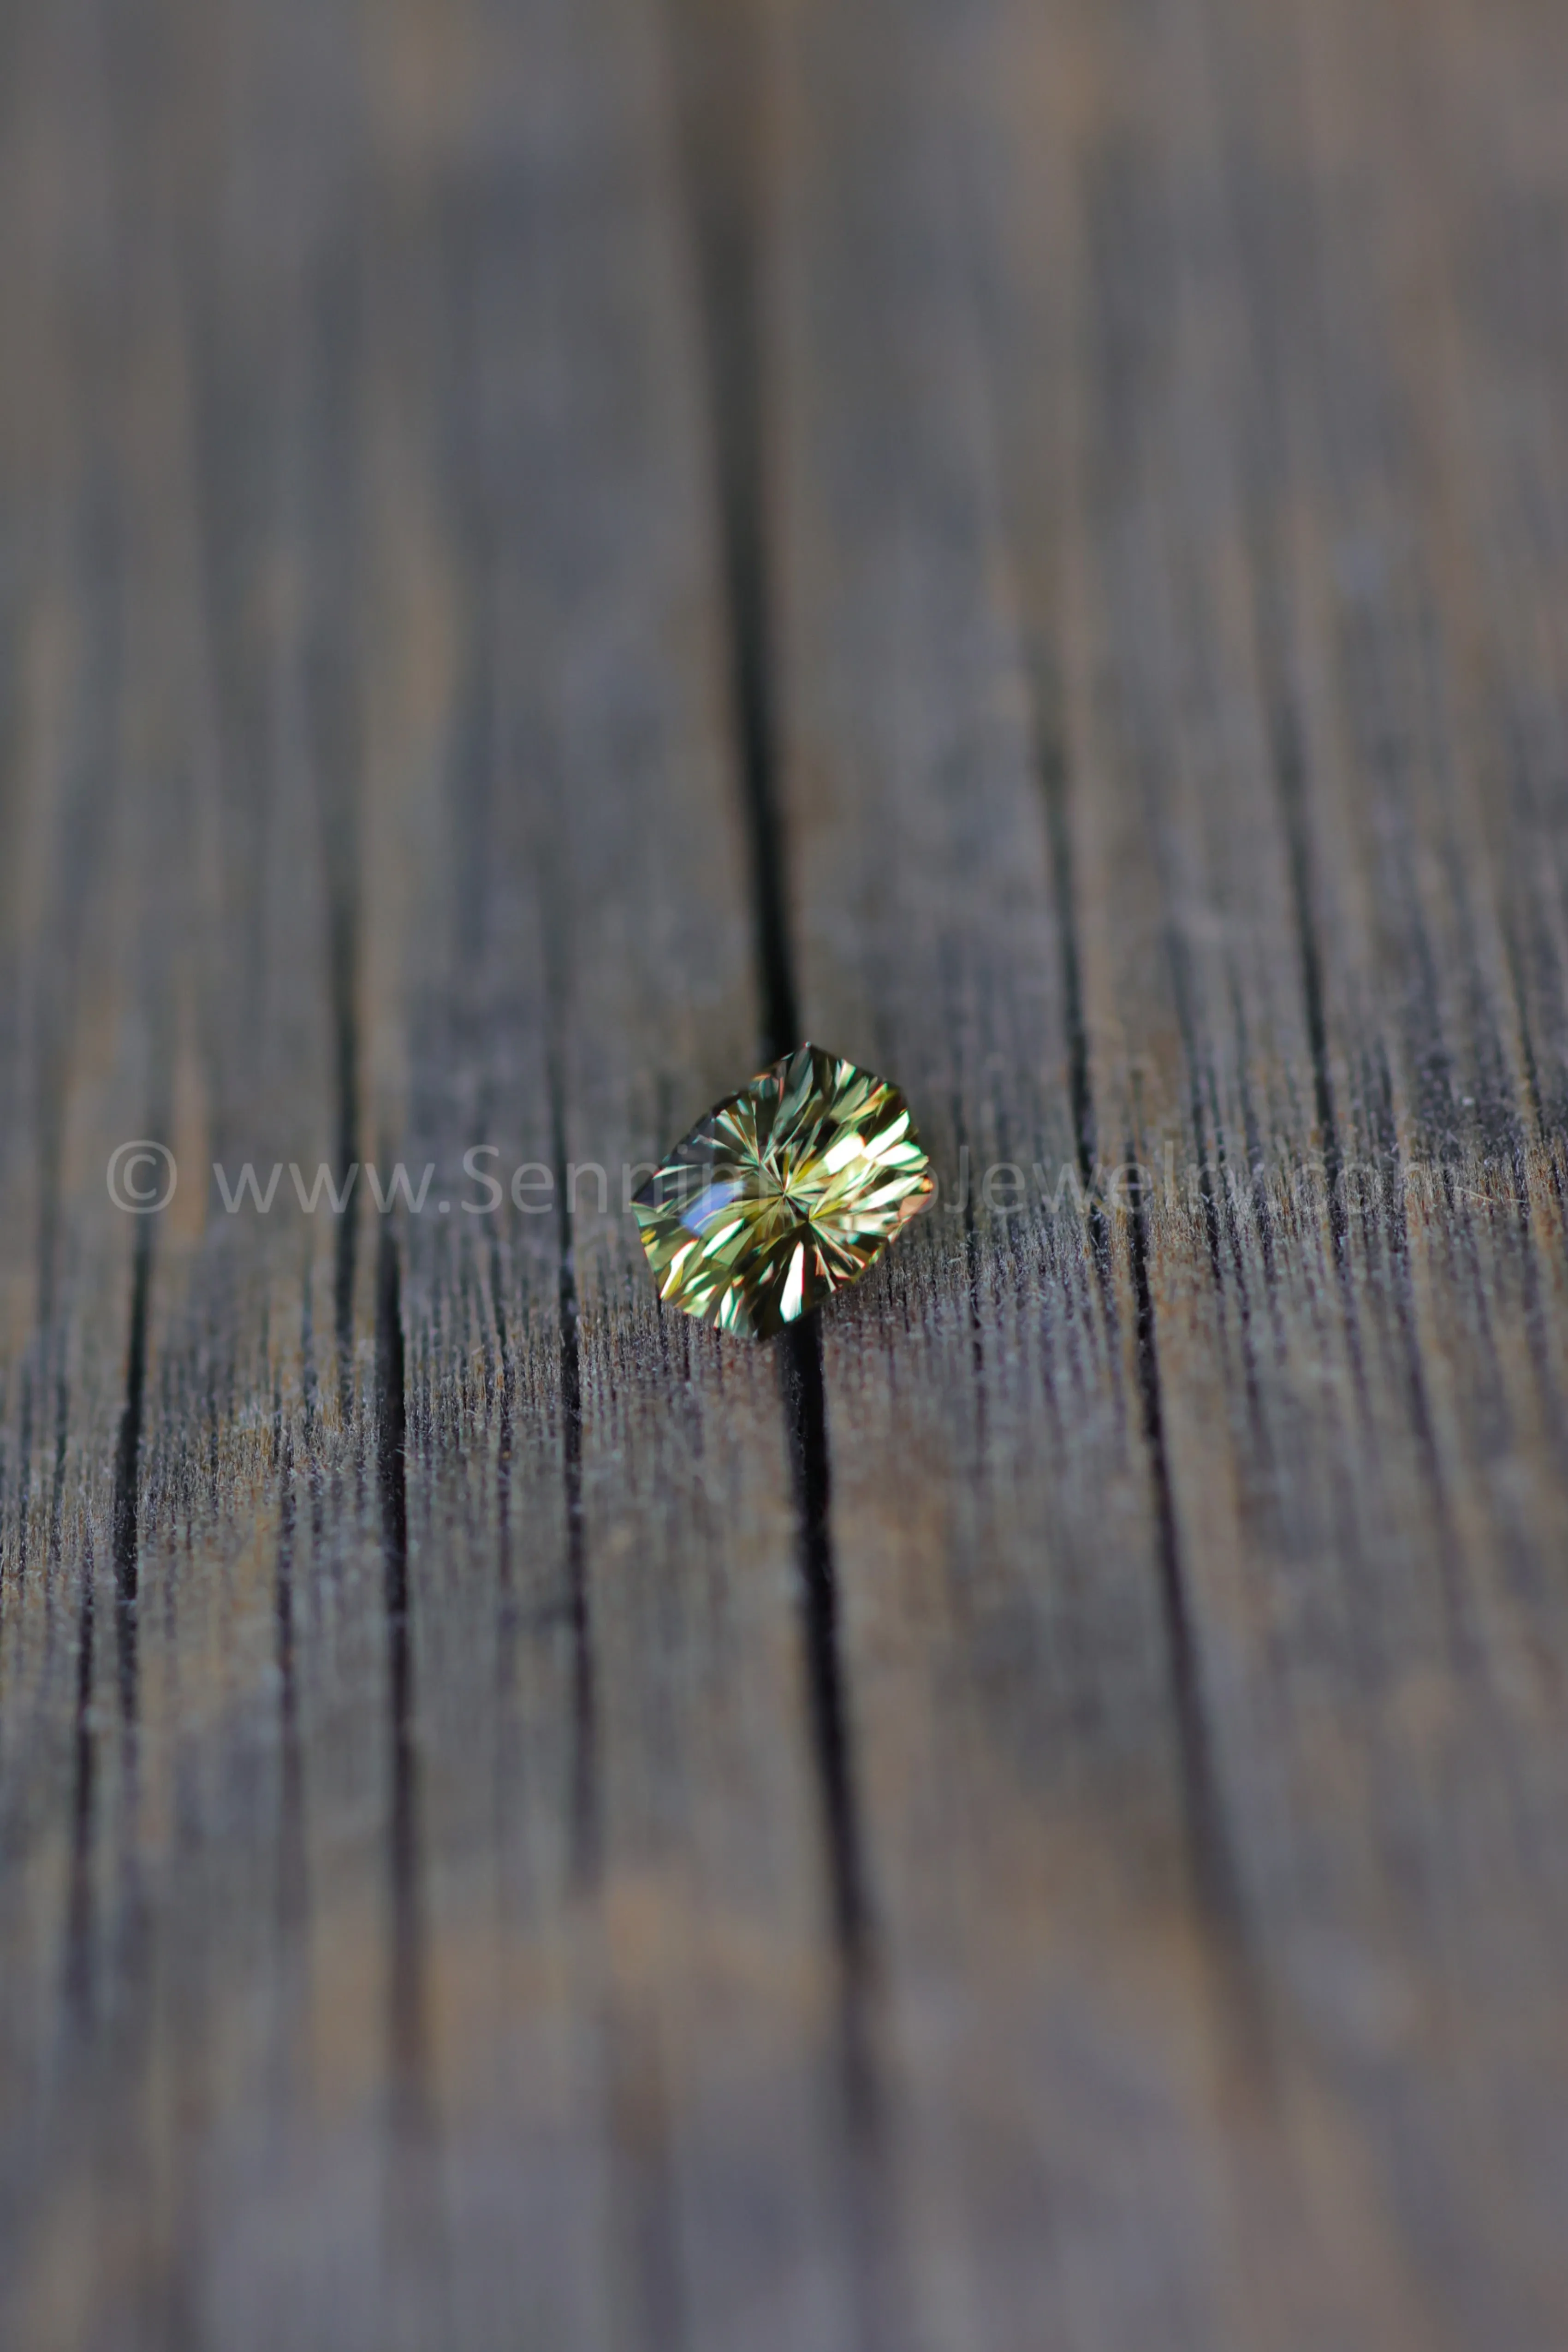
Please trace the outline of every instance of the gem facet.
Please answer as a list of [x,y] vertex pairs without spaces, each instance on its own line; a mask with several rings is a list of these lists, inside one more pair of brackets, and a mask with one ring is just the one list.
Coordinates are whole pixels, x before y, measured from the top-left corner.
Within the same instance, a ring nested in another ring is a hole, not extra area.
[[881,1078],[813,1045],[804,1045],[714,1108],[677,1146],[633,1199],[646,1255],[666,1301],[723,1330],[755,1337],[769,1337],[865,1272],[903,1224],[929,1202],[935,1182],[901,1094]]

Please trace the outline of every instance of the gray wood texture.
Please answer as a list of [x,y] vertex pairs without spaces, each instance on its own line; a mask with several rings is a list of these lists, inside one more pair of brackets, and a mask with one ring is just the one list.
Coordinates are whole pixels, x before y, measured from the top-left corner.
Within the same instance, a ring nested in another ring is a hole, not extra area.
[[[1547,0],[11,0],[0,26],[0,2341],[20,2352],[1558,2352],[1568,2309],[1568,15]],[[908,1092],[942,1180],[939,1206],[804,1334],[753,1347],[661,1311],[643,1267],[621,1176],[801,1035],[880,1068]],[[167,1148],[180,1181],[158,1215],[116,1208],[105,1171],[133,1139]],[[424,1206],[373,1197],[401,1160]],[[272,1203],[224,1202],[247,1161]]]

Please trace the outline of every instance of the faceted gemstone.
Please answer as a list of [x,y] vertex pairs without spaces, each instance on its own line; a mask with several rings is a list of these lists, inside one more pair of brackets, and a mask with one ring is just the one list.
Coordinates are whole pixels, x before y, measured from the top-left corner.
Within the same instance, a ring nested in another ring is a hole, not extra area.
[[813,1045],[804,1045],[707,1114],[637,1193],[633,1202],[645,1250],[665,1300],[724,1330],[754,1337],[769,1337],[863,1274],[901,1226],[929,1202],[935,1183],[902,1096],[884,1080]]

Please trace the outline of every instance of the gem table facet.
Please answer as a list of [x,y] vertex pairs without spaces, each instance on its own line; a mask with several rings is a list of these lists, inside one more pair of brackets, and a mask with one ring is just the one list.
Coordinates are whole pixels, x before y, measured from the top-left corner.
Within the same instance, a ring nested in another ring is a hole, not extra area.
[[804,1045],[711,1110],[677,1146],[633,1199],[645,1251],[665,1300],[727,1332],[770,1337],[865,1272],[905,1223],[929,1203],[935,1182],[902,1095],[886,1081],[813,1045]]

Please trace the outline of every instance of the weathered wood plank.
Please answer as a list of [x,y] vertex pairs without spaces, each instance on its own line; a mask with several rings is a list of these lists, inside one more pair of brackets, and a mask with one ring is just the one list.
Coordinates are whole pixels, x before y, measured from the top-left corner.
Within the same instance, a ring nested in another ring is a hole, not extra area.
[[[1561,2334],[1563,1536],[1568,1533],[1563,297],[1568,43],[1542,8],[1303,5],[491,5],[112,10],[78,0],[0,33],[0,2219],[6,2337],[27,2345],[514,2344],[1543,2346]],[[799,1345],[737,1349],[658,1310],[621,1201],[622,1174],[798,1032],[882,1067],[909,1090],[943,1179],[942,1205]],[[182,1184],[155,1220],[115,1212],[103,1171],[134,1136],[167,1142]],[[545,1204],[478,1216],[472,1147]],[[289,1167],[358,1177],[345,1214],[303,1212]],[[279,1175],[272,1209],[225,1206],[212,1162]],[[426,1203],[381,1215],[368,1186],[401,1159]]]
[[[1492,2010],[1463,1950],[1473,1936],[1546,1994],[1542,1832],[1557,1761],[1542,1734],[1553,1638],[1538,1617],[1528,1665],[1509,1622],[1531,1558],[1562,1552],[1556,1351],[1561,1262],[1538,1256],[1531,1226],[1552,1199],[1544,1160],[1529,1161],[1492,986],[1502,973],[1477,794],[1433,688],[1463,667],[1465,573],[1442,565],[1427,522],[1419,390],[1435,358],[1370,325],[1410,317],[1382,230],[1422,176],[1394,139],[1400,102],[1376,83],[1343,194],[1294,92],[1365,87],[1375,49],[1359,28],[1331,61],[1310,56],[1323,30],[1218,9],[1111,48],[1082,119],[1081,347],[1103,353],[1087,385],[1073,470],[1053,485],[1068,518],[1060,569],[1078,593],[1071,740],[1080,874],[1104,942],[1088,961],[1100,1098],[1142,1160],[1200,1171],[1185,1201],[1156,1195],[1142,1226],[1175,1558],[1192,1600],[1194,1679],[1247,1955],[1281,2054],[1283,2114],[1319,2176],[1353,2146],[1405,2277],[1415,2340],[1530,2339],[1551,2306],[1552,2262],[1469,2176],[1469,2135],[1542,2118],[1516,2079],[1517,2012]],[[1536,2064],[1555,2068],[1556,2021],[1542,2008],[1530,2036]],[[1044,628],[1064,609],[1037,587]],[[1325,2088],[1339,2123],[1322,2140]]]
[[[903,2158],[927,2218],[912,2242],[921,2306],[992,2340],[1026,2342],[1041,2305],[1066,2308],[1085,2341],[1122,2341],[1152,2301],[1178,2336],[1262,2339],[1272,2301],[1303,2325],[1324,2295],[1279,2260],[1289,2160],[1266,2116],[1238,2124],[1219,2101],[1254,2053],[1232,2014],[1241,1969],[1204,1727],[1191,1688],[1191,1634],[1161,1507],[1169,1468],[1149,1423],[1139,1276],[1126,1231],[1074,1211],[1070,1185],[1125,1151],[1096,1136],[1095,1069],[1084,1066],[1082,947],[1062,797],[1077,798],[1028,660],[1027,618],[1009,591],[1008,491],[963,206],[963,140],[984,130],[953,104],[974,64],[962,26],[798,11],[794,348],[784,405],[790,456],[781,570],[792,586],[790,800],[805,1024],[904,1074],[950,1171],[964,1141],[996,1179],[889,1275],[882,1328],[865,1297],[824,1324],[847,1657],[867,1756],[867,1843],[887,1922],[890,2038],[911,2075]],[[1139,2263],[1096,2258],[1079,2231],[1017,2226],[1019,2200],[1073,2210],[1085,2176],[1110,2192],[1140,2240]]]
[[[521,180],[511,156],[451,189],[409,349],[441,350],[443,320],[457,314],[453,373],[437,400],[410,385],[412,427],[454,408],[441,556],[485,666],[457,719],[476,767],[451,793],[458,849],[437,886],[454,961],[410,995],[417,1020],[464,1018],[464,964],[479,934],[504,977],[502,1004],[475,1008],[470,1043],[441,1026],[410,1048],[416,1106],[423,1070],[430,1144],[446,1181],[480,1110],[548,1118],[521,1152],[551,1169],[559,1207],[576,1163],[607,1171],[607,1209],[589,1177],[550,1221],[543,1297],[557,1358],[545,1391],[559,1453],[562,1559],[532,1600],[565,1664],[549,1808],[568,1833],[559,1875],[537,1888],[510,1968],[563,1939],[577,2136],[599,2174],[598,2254],[576,2249],[564,2274],[600,2273],[584,2339],[658,2340],[671,2329],[727,2341],[761,2280],[776,2279],[765,2324],[781,2344],[835,2340],[835,2253],[819,2179],[833,2120],[819,2083],[820,1863],[801,1704],[788,1467],[773,1362],[661,1322],[637,1271],[622,1173],[758,1057],[742,810],[731,782],[701,399],[654,29],[635,9],[610,9],[593,32],[546,20],[489,48],[470,103],[536,112],[541,139]],[[466,2014],[435,2097],[472,2185],[450,2205],[449,2271],[459,2281],[493,2231],[511,2269],[486,2322],[502,2333],[534,2265],[562,2257],[523,2238],[464,2138],[497,2048],[531,2029],[507,1981]],[[489,1820],[464,1796],[459,1722],[486,1706],[487,1647],[440,1675],[452,1725],[443,1829],[427,1791],[429,1852],[445,1856],[465,1837],[482,1861]],[[438,1492],[410,1573],[444,1554],[443,1590],[489,1574],[490,1537],[462,1538]],[[452,1312],[444,1247],[411,1238],[410,1335]],[[492,2111],[490,2167],[528,2140],[526,2037],[514,2079]],[[433,1972],[466,1929],[430,1905]],[[517,1068],[518,1034],[531,1034],[535,1069]],[[521,1410],[512,1449],[538,1443]],[[497,1801],[529,1805],[527,1777]],[[538,1696],[519,1721],[540,1739]]]
[[[128,1995],[103,1926],[89,1952],[101,2002],[132,1998],[160,2031],[108,2058],[76,2108],[88,2131],[115,2105],[151,2118],[170,2153],[157,2200],[123,2161],[103,2167],[100,2231],[130,2245],[58,2316],[70,2243],[46,2206],[24,2307],[39,2331],[116,2310],[334,2341],[460,2325],[481,2341],[522,2308],[552,2339],[641,2332],[638,2301],[676,2262],[673,2179],[691,2178],[693,2263],[810,2278],[789,2240],[818,2236],[809,2074],[818,1876],[791,1598],[787,1470],[773,1364],[658,1343],[646,1298],[624,1339],[599,1302],[627,1291],[625,1222],[580,1221],[574,1276],[590,1337],[567,1384],[562,1226],[513,1215],[485,1254],[411,1233],[399,1305],[373,1220],[292,1221],[214,1220],[194,1267],[156,1261],[144,1450],[155,1496],[164,1449],[212,1445],[203,1495],[174,1494],[163,1544],[143,1509],[142,1612],[168,1604],[169,1657],[142,1642],[135,1750],[143,1801],[166,1742],[188,1751],[185,1846],[158,1869],[100,1801],[89,1858],[142,1866],[151,1955]],[[542,104],[542,40],[471,39],[446,89],[463,110],[411,192],[386,186],[387,222],[369,244],[331,201],[283,242],[274,314],[261,322],[226,288],[223,238],[197,254],[188,352],[166,308],[144,330],[155,359],[191,372],[162,428],[177,511],[262,481],[259,517],[204,509],[220,775],[210,816],[232,885],[274,845],[292,860],[282,899],[252,870],[235,897],[250,953],[233,961],[179,866],[170,929],[208,951],[207,1031],[189,1160],[346,1165],[391,1145],[457,1192],[462,1150],[494,1137],[503,1167],[599,1160],[613,1173],[653,1147],[680,1086],[695,1108],[754,1060],[749,908],[723,760],[700,443],[647,29],[611,18],[607,58],[561,34]],[[733,2161],[759,2210],[738,2247],[714,2235],[702,2177]],[[496,73],[540,131],[521,167],[487,160],[482,111],[504,104]],[[85,1197],[113,1134],[148,1122],[117,1099],[83,1152]],[[142,656],[139,693],[182,713],[200,696]],[[295,27],[275,64],[287,95],[322,62]],[[430,135],[416,120],[366,130],[357,171],[379,186],[378,140]],[[258,1736],[260,1782],[239,1811],[232,1776]],[[681,2089],[674,2127],[645,2113],[668,2070]],[[446,2213],[398,2247],[402,2198]],[[67,2151],[38,2185],[70,2196],[83,2160]],[[188,575],[164,623],[190,633],[197,597]],[[785,2298],[779,2340],[824,2335]],[[178,1976],[180,2041],[151,1986]],[[258,1992],[274,2021],[257,2047],[243,2013]],[[387,1407],[402,1411],[408,1482],[395,1459]],[[215,1910],[216,1843],[228,1843],[225,1911]],[[661,1400],[680,1374],[687,1407],[672,1425]],[[575,127],[564,145],[543,137],[555,106]]]

